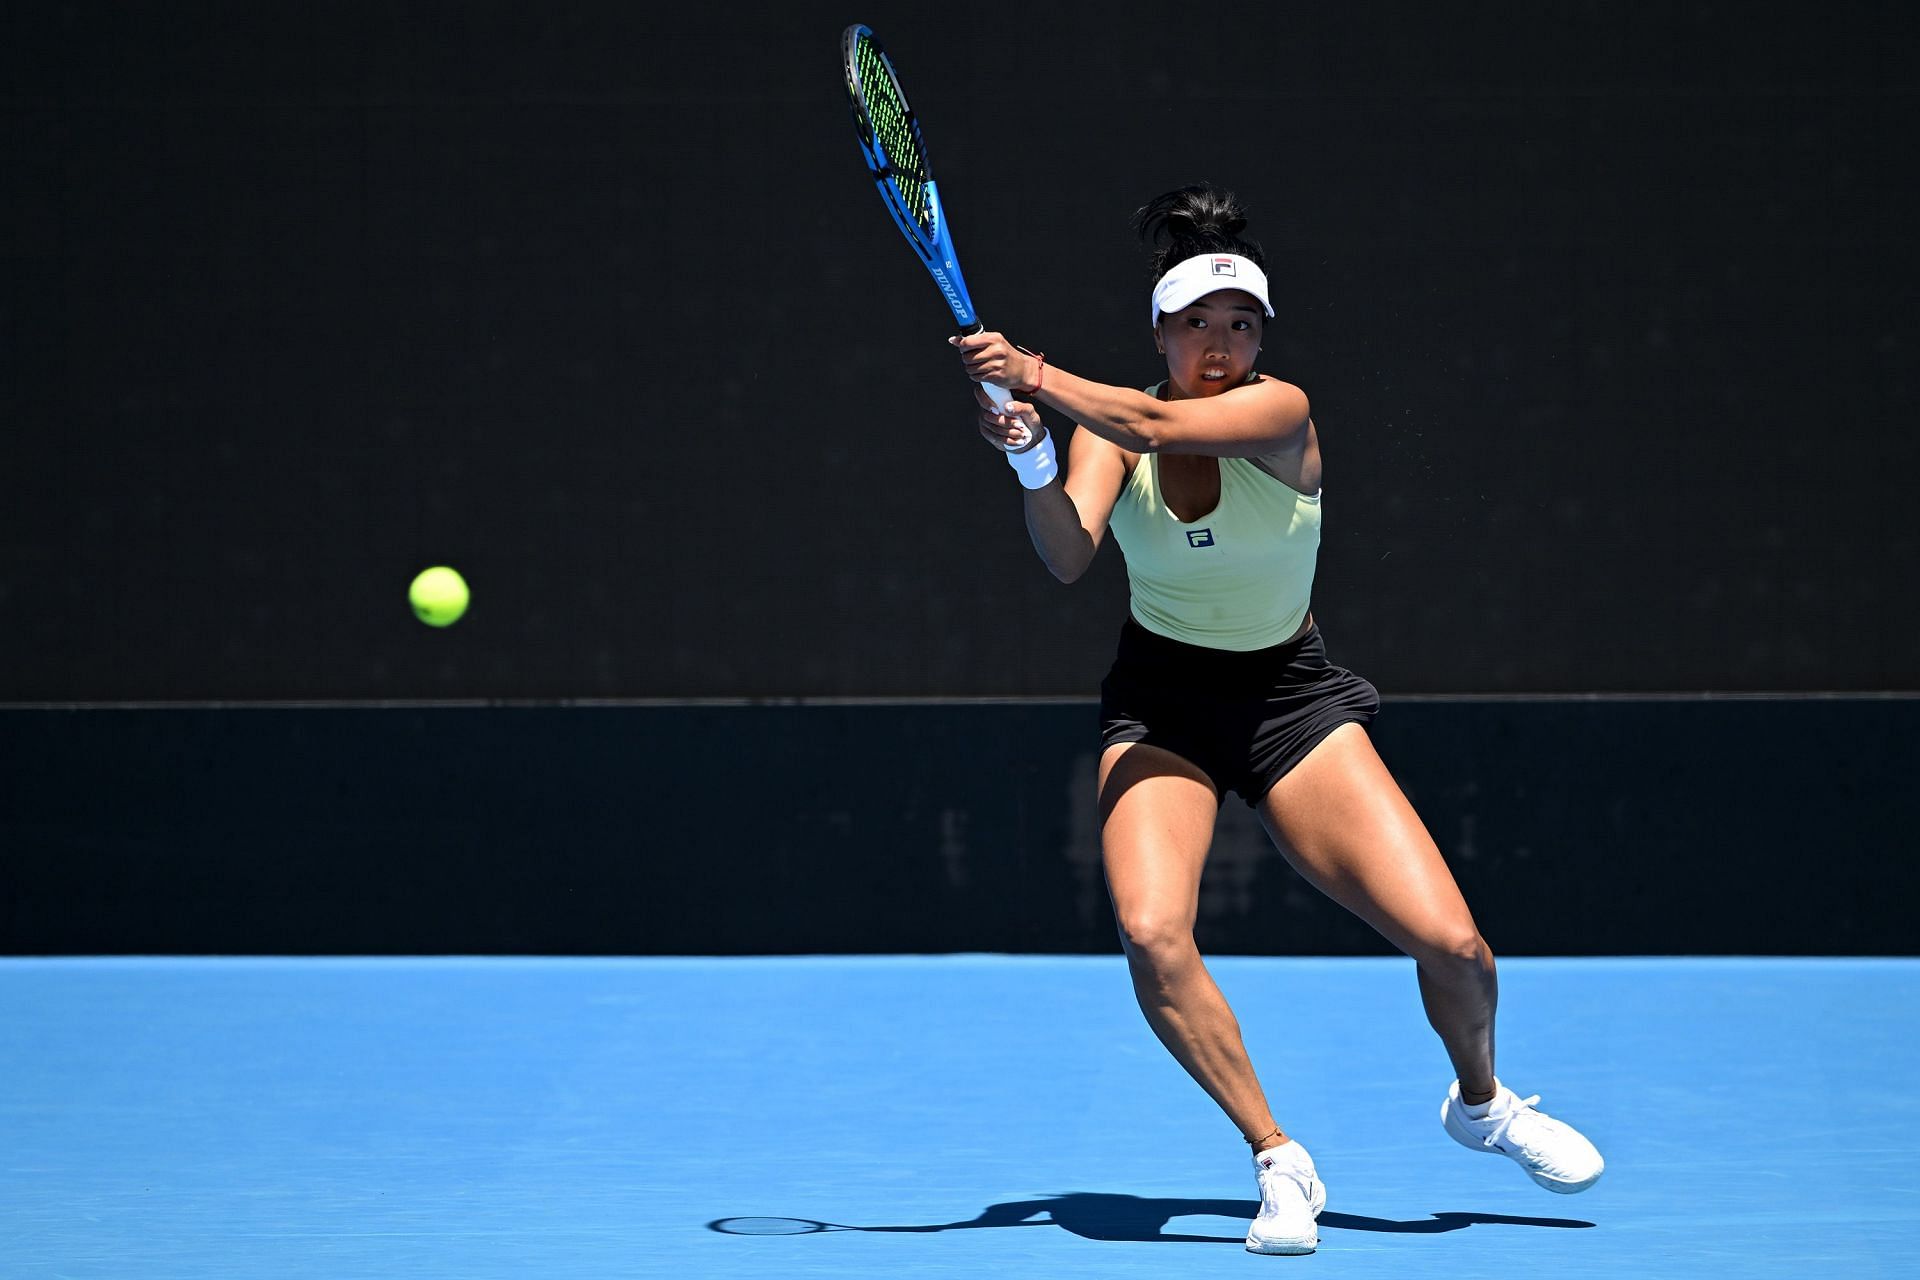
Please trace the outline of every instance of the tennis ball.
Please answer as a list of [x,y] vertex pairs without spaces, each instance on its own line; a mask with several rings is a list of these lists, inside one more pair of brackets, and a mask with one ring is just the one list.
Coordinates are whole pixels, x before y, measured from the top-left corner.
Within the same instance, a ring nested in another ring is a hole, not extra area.
[[433,566],[422,571],[413,580],[409,589],[409,599],[415,614],[422,622],[435,627],[446,627],[459,620],[467,609],[470,597],[468,585],[458,571],[446,566]]

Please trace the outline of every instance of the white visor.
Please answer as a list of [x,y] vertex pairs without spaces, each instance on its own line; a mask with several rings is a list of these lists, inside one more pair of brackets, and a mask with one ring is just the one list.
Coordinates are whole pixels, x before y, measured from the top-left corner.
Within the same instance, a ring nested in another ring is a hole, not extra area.
[[1229,254],[1207,254],[1188,258],[1175,265],[1156,284],[1152,292],[1150,324],[1158,325],[1162,313],[1183,310],[1205,295],[1222,290],[1240,290],[1252,295],[1262,306],[1268,318],[1275,315],[1268,294],[1267,276],[1259,266],[1244,256]]

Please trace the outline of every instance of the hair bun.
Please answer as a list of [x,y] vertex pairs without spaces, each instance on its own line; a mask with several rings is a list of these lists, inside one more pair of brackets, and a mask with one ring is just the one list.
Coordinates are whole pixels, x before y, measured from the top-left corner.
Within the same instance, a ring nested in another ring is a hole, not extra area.
[[1193,184],[1164,193],[1136,211],[1131,222],[1141,239],[1156,247],[1151,270],[1156,280],[1172,265],[1187,258],[1208,253],[1239,253],[1265,268],[1264,256],[1258,245],[1241,237],[1249,222],[1235,194],[1203,184]]

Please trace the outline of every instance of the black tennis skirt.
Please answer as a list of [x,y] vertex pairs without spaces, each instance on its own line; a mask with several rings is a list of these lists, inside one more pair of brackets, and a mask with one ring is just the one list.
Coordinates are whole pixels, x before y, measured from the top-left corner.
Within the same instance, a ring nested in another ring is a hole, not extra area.
[[1147,630],[1129,616],[1121,632],[1116,660],[1101,686],[1101,747],[1140,742],[1166,749],[1193,763],[1210,778],[1222,802],[1227,791],[1237,792],[1251,806],[1337,727],[1347,723],[1369,724],[1380,706],[1377,691],[1368,681],[1329,662],[1317,624],[1293,641],[1261,650],[1236,652],[1191,645]]

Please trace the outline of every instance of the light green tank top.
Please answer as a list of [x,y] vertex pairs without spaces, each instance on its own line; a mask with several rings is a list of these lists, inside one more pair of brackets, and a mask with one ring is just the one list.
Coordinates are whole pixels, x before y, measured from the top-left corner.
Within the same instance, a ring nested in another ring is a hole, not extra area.
[[1308,614],[1321,527],[1320,496],[1301,494],[1244,458],[1220,458],[1221,494],[1215,509],[1191,523],[1178,520],[1160,498],[1158,454],[1144,454],[1134,468],[1113,509],[1108,525],[1121,546],[1129,574],[1132,615],[1147,630],[1190,644],[1225,650],[1248,651],[1284,643],[1296,633]]

